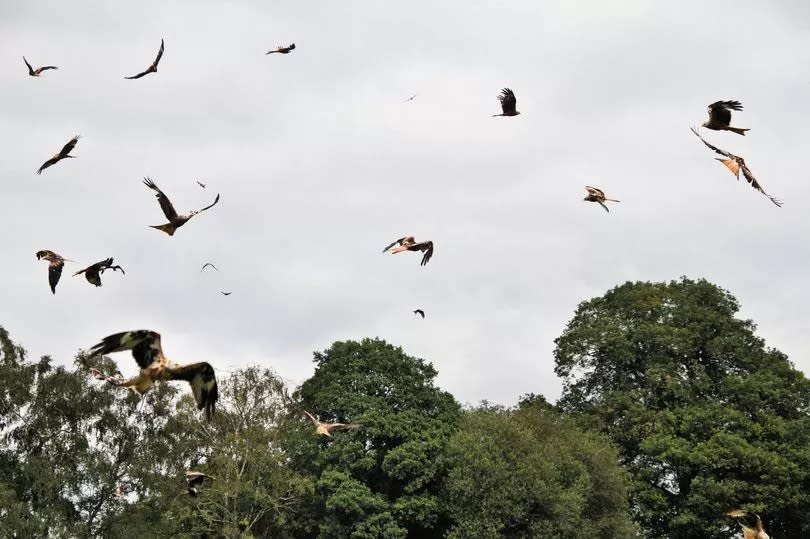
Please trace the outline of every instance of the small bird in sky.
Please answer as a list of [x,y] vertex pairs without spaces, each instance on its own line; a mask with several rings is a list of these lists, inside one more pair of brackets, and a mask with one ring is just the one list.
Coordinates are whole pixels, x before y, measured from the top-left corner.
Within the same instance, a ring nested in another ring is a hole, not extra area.
[[200,271],[202,272],[206,267],[210,267],[217,271],[218,271],[218,269],[214,264],[210,263],[205,263],[202,267]]
[[415,309],[413,312],[413,313],[422,317],[423,320],[425,318],[425,314],[423,310],[421,309]]
[[207,186],[198,180],[196,182],[201,188],[205,189],[206,187]]
[[73,276],[74,276],[84,273],[87,280],[89,282],[97,287],[102,286],[100,276],[105,270],[109,269],[115,271],[120,270],[124,274],[126,273],[120,265],[113,265],[113,258],[111,257],[107,259],[93,264],[85,268],[74,273]]
[[415,94],[409,97],[409,98],[405,100],[405,102],[409,102],[413,100],[416,96],[418,94]]
[[226,296],[228,296],[232,294],[233,293],[229,291],[225,292],[227,291],[221,291],[221,295],[222,294]]
[[278,46],[276,49],[268,51],[266,54],[267,55],[275,53],[286,54],[290,53],[290,52],[296,48],[296,47],[295,43],[291,43],[290,45],[286,47]]
[[383,251],[383,254],[399,243],[399,246],[391,250],[391,253],[394,254],[405,251],[420,251],[424,253],[420,266],[426,265],[433,255],[434,249],[432,241],[419,242],[418,244],[412,236],[408,236],[396,240],[387,246]]
[[493,117],[500,116],[516,116],[522,113],[516,110],[516,97],[513,91],[508,88],[503,88],[500,95],[497,97],[501,105],[502,113],[492,115]]
[[197,214],[207,210],[217,204],[220,198],[218,193],[213,203],[199,210],[189,212],[188,214],[182,215],[177,213],[168,197],[161,191],[151,179],[147,177],[143,180],[145,185],[156,192],[156,197],[163,212],[169,222],[162,225],[150,225],[150,227],[160,230],[172,236],[177,229],[182,226]]
[[43,259],[49,262],[49,284],[53,294],[55,294],[55,289],[60,279],[64,265],[64,263],[67,259],[52,251],[48,250],[41,250],[36,253],[37,260]]
[[331,431],[336,430],[357,430],[363,426],[359,424],[329,423],[321,422],[307,411],[303,411],[309,419],[315,426],[317,434],[332,437]]
[[718,101],[713,103],[708,106],[709,119],[701,125],[707,129],[718,130],[727,130],[744,136],[746,131],[751,129],[732,127],[730,125],[732,115],[731,111],[743,111],[742,105],[739,101],[733,100],[726,101]]
[[603,203],[606,201],[616,202],[620,202],[619,200],[606,198],[604,192],[600,189],[595,187],[589,186],[585,186],[586,190],[589,194],[584,199],[584,201],[595,202],[599,203],[605,210],[605,211],[609,212],[608,207]]
[[157,68],[160,61],[164,52],[164,41],[165,40],[161,39],[161,44],[159,50],[155,59],[153,63],[144,71],[136,75],[128,77],[123,77],[126,79],[138,79],[148,74],[157,72]]
[[59,68],[55,66],[42,66],[34,70],[30,63],[26,60],[23,55],[23,59],[28,69],[29,76],[35,77],[39,77],[42,72],[46,70],[54,69],[55,70]]
[[77,144],[80,135],[76,135],[66,143],[60,151],[41,165],[36,174],[41,174],[43,170],[55,164],[62,159],[77,157],[69,154]]

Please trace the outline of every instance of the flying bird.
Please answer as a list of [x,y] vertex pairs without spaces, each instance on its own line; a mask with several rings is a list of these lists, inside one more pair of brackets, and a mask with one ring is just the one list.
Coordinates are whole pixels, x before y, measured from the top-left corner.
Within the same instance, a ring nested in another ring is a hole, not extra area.
[[720,155],[724,156],[727,159],[715,158],[722,163],[739,179],[739,174],[741,170],[744,177],[753,188],[761,193],[774,203],[778,207],[782,207],[782,202],[766,193],[756,179],[751,171],[746,164],[743,158],[732,153],[721,149],[709,143],[692,127],[691,131],[709,148]]
[[413,311],[413,313],[422,317],[423,320],[425,318],[425,314],[423,310],[421,309],[417,309]]
[[[420,251],[424,253],[420,266],[425,266],[432,256],[434,250],[432,241],[418,242],[420,243],[416,243],[414,237],[410,236],[396,240],[387,246],[383,251],[383,253],[387,252],[390,248],[392,254],[394,254],[405,251]],[[397,243],[400,246],[392,249]]]
[[303,411],[309,419],[315,426],[317,434],[332,437],[331,431],[344,430],[355,430],[360,428],[363,426],[359,424],[329,423],[321,422],[307,411]]
[[161,39],[161,44],[159,50],[155,59],[153,63],[144,71],[136,75],[128,77],[123,77],[126,79],[138,79],[148,74],[157,72],[157,66],[161,59],[164,52],[164,41],[165,40]]
[[218,271],[218,269],[214,264],[210,263],[205,263],[202,267],[200,271],[202,272],[206,267],[210,267],[217,271]]
[[500,95],[497,98],[500,102],[502,110],[502,114],[494,114],[493,117],[500,116],[515,116],[520,114],[520,112],[516,110],[516,98],[514,92],[508,88],[503,88]]
[[23,59],[28,69],[29,76],[35,77],[39,77],[42,72],[46,70],[53,69],[59,69],[55,66],[44,66],[40,67],[35,70],[23,55]]
[[214,368],[208,362],[200,362],[184,365],[170,362],[163,352],[160,333],[148,330],[133,330],[110,335],[90,349],[90,357],[128,350],[132,350],[132,354],[141,371],[137,376],[128,380],[114,381],[107,377],[107,381],[122,387],[127,387],[142,395],[148,391],[154,382],[161,381],[181,380],[189,382],[197,405],[197,409],[205,411],[206,419],[210,420],[215,410],[215,404],[218,399],[218,389]]
[[38,175],[45,169],[55,164],[62,159],[77,157],[69,154],[77,144],[80,135],[76,135],[66,143],[60,151],[41,165],[37,172]]
[[211,477],[201,472],[193,471],[185,471],[185,479],[187,483],[188,493],[192,496],[198,496],[198,488],[203,484],[206,479],[211,479]]
[[172,236],[176,230],[187,222],[194,216],[216,205],[221,197],[218,193],[212,204],[201,209],[184,215],[179,215],[166,195],[147,177],[143,180],[145,185],[156,192],[156,197],[164,214],[170,222],[162,225],[150,225],[151,227],[162,231]]
[[228,296],[232,294],[232,292],[221,291],[221,295],[222,293],[223,295]]
[[413,100],[416,96],[416,94],[413,95],[409,97],[409,98],[405,100],[405,102],[409,102]]
[[751,129],[739,128],[730,126],[731,118],[731,111],[743,111],[742,105],[739,101],[733,100],[727,101],[718,101],[713,103],[708,106],[709,120],[703,123],[702,126],[713,130],[728,130],[744,136],[746,131]]
[[[743,510],[735,510],[725,513],[729,516],[744,520],[739,522],[742,528],[744,539],[770,539],[769,535],[764,530],[761,519],[757,514]],[[747,519],[754,516],[755,520],[755,528],[749,528]]]
[[584,201],[594,202],[598,202],[605,210],[605,211],[609,212],[608,207],[603,203],[606,201],[616,202],[620,202],[619,200],[606,198],[604,192],[600,189],[595,187],[589,186],[584,186],[588,194],[584,199]]
[[36,253],[37,260],[43,259],[49,262],[49,275],[48,275],[50,287],[54,295],[55,293],[55,289],[60,279],[65,261],[68,260],[54,252],[49,250],[41,250]]
[[119,270],[124,274],[126,273],[120,265],[113,265],[113,258],[111,257],[107,259],[93,264],[81,270],[74,273],[73,276],[74,276],[84,273],[87,280],[89,282],[97,287],[102,286],[100,276],[105,270],[109,269],[114,271]]
[[289,53],[296,48],[296,47],[295,43],[291,43],[289,46],[285,47],[278,46],[276,49],[268,51],[266,54],[267,55],[275,53],[287,54]]
[[206,185],[202,183],[198,180],[195,182],[198,183],[199,186],[204,189],[206,188]]

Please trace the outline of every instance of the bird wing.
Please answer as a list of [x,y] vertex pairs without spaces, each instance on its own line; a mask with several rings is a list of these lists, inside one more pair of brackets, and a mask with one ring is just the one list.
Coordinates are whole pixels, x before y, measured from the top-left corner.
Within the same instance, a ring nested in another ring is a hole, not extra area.
[[65,158],[73,149],[76,145],[81,135],[76,135],[66,143],[60,151],[58,155],[59,158]]
[[736,159],[739,157],[727,151],[721,149],[711,144],[704,139],[694,128],[690,128],[691,131],[709,148],[719,154],[731,159]]
[[498,98],[501,104],[503,114],[505,115],[516,112],[516,97],[514,93],[511,89],[507,88],[503,88],[501,94]]
[[585,186],[587,192],[591,195],[601,198],[605,198],[605,194],[604,193],[601,189],[591,186]]
[[414,313],[420,315],[423,319],[425,316],[425,315],[424,311],[420,309],[417,309],[413,311]]
[[55,289],[60,279],[64,265],[64,261],[61,257],[57,260],[50,261],[49,268],[49,284],[52,291],[55,295]]
[[312,414],[305,410],[304,413],[309,419],[313,424],[317,425],[319,422]]
[[399,244],[401,245],[407,237],[403,237],[396,240],[390,244],[385,248],[384,248],[382,252],[384,253],[390,249],[395,245]]
[[197,180],[196,183],[198,183],[199,186],[203,188],[206,188],[206,185]]
[[103,355],[131,349],[133,357],[140,368],[144,369],[163,356],[160,333],[149,330],[135,330],[114,334],[104,338],[101,342],[93,346],[90,350],[90,356]]
[[222,293],[223,295],[228,296],[232,294],[232,292],[221,291],[221,295]]
[[782,202],[779,200],[767,194],[763,189],[754,176],[752,172],[745,163],[744,160],[740,160],[740,164],[743,175],[752,187],[764,195],[768,198],[778,207],[782,207]]
[[60,156],[55,156],[49,159],[40,166],[37,172],[37,174],[41,174],[42,171],[47,168],[51,166],[60,160]]
[[597,200],[597,201],[605,210],[605,211],[609,213],[609,209],[608,208],[601,200]]
[[218,271],[218,267],[217,269],[216,266],[211,263],[205,263],[202,267],[200,271],[202,272],[205,268],[209,266],[215,270]]
[[425,253],[423,257],[420,265],[424,266],[429,261],[433,254],[433,241],[426,241],[424,242],[416,243],[408,247],[408,250],[413,251],[420,251]]
[[164,46],[164,41],[165,40],[161,39],[161,44],[157,55],[151,67],[156,69],[161,59],[164,52],[165,47]]
[[330,431],[337,430],[355,430],[361,428],[362,425],[358,424],[331,423],[326,425],[327,431],[332,432]]
[[718,101],[708,106],[709,119],[710,123],[717,125],[722,125],[729,126],[731,119],[731,109],[737,110],[741,110],[740,102],[732,101]]
[[148,70],[146,71],[144,71],[134,76],[126,77],[123,78],[131,80],[135,79],[138,79],[151,72]]
[[28,69],[30,75],[34,75],[34,71],[30,63],[29,64],[23,55],[23,59]]
[[99,272],[106,262],[112,263],[112,258],[104,261],[95,263],[85,268],[74,273],[73,276],[80,275],[78,274],[84,273],[87,280],[92,284],[96,286],[101,286],[100,274]]
[[190,486],[198,486],[202,484],[205,479],[209,477],[208,475],[201,472],[193,471],[185,471],[185,478]]
[[206,419],[210,420],[215,410],[215,404],[218,399],[218,389],[214,368],[207,362],[199,362],[192,364],[174,367],[167,370],[169,380],[183,380],[189,382],[199,411],[205,409]]
[[199,210],[198,210],[191,212],[191,215],[195,215],[209,209],[218,203],[220,199],[220,194],[218,193],[215,198],[214,202],[211,204]]
[[164,214],[169,221],[174,221],[178,215],[170,200],[168,198],[156,185],[148,176],[144,180],[144,185],[157,192],[156,197]]
[[56,66],[43,66],[39,68],[38,69],[39,72],[52,69],[58,69],[58,67]]

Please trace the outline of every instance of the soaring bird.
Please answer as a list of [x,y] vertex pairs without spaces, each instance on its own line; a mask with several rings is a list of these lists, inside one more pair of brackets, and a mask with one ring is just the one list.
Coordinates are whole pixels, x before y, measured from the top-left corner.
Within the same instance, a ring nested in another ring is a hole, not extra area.
[[715,146],[706,141],[693,127],[691,131],[709,148],[715,152],[725,157],[727,159],[715,158],[722,163],[739,179],[739,174],[741,170],[744,177],[753,188],[764,195],[778,207],[782,207],[782,202],[766,193],[756,179],[751,171],[746,164],[743,158]]
[[55,164],[62,159],[77,157],[69,154],[77,144],[80,135],[76,135],[66,143],[60,151],[41,165],[37,172],[38,175],[45,169]]
[[424,319],[425,318],[425,314],[423,310],[421,309],[416,309],[412,312],[415,314],[420,316]]
[[605,211],[609,212],[608,207],[603,203],[606,201],[616,202],[620,202],[619,200],[606,198],[604,192],[600,189],[595,187],[589,186],[584,186],[588,194],[584,199],[584,201],[594,202],[598,202],[605,210]]
[[218,271],[218,269],[214,264],[210,263],[205,263],[202,267],[200,271],[201,273],[206,267],[210,267],[217,271]]
[[728,130],[744,136],[746,131],[751,129],[739,128],[730,126],[732,110],[739,111],[743,110],[742,104],[738,101],[734,100],[718,101],[713,103],[708,106],[709,120],[702,124],[703,127],[714,130]]
[[[727,513],[728,517],[729,516],[744,520],[739,522],[742,528],[744,539],[770,539],[768,534],[763,529],[761,518],[757,514],[743,510],[734,510]],[[747,519],[751,517],[755,518],[755,529],[749,528]]]
[[307,411],[303,411],[309,419],[315,426],[317,434],[332,437],[331,431],[336,430],[355,430],[361,428],[362,425],[358,424],[330,423],[321,422]]
[[221,291],[221,294],[227,296],[231,295],[233,293],[229,291]]
[[89,282],[97,287],[102,286],[100,276],[105,270],[109,269],[114,271],[119,270],[124,274],[126,273],[120,265],[113,265],[113,259],[111,256],[110,258],[93,264],[81,270],[74,273],[73,276],[75,276],[84,273],[87,280]]
[[65,261],[69,260],[52,251],[48,250],[41,250],[36,253],[37,260],[43,259],[49,262],[49,283],[53,294],[55,294],[55,289],[60,279]]
[[413,100],[416,96],[416,94],[413,95],[409,97],[409,98],[405,100],[405,102],[409,102]]
[[287,54],[289,53],[296,48],[296,47],[295,43],[291,43],[289,46],[285,47],[278,46],[276,49],[268,51],[266,54],[267,55],[275,53]]
[[161,44],[159,50],[155,59],[153,63],[144,71],[136,75],[128,77],[123,77],[126,79],[138,79],[148,74],[157,72],[157,66],[161,59],[164,52],[164,41],[165,40],[161,39]]
[[516,110],[516,98],[514,92],[508,88],[503,88],[500,95],[497,98],[500,102],[502,110],[502,114],[494,114],[493,117],[500,116],[515,116],[520,114],[520,112]]
[[183,380],[189,382],[198,408],[205,411],[206,418],[210,420],[215,410],[215,404],[218,399],[218,389],[214,368],[208,362],[201,362],[185,365],[170,362],[162,351],[160,333],[149,330],[133,330],[110,335],[89,350],[91,357],[131,349],[133,357],[140,368],[140,374],[129,380],[122,380],[116,383],[109,379],[107,380],[116,385],[129,388],[142,395],[147,392],[155,381],[166,380]]
[[156,192],[156,197],[164,214],[169,221],[169,223],[161,225],[150,225],[151,227],[162,231],[172,236],[176,230],[190,220],[194,216],[212,207],[217,204],[220,198],[220,194],[217,194],[214,202],[210,205],[196,211],[192,211],[185,215],[179,215],[166,195],[147,177],[143,180],[145,185]]
[[195,182],[198,183],[199,186],[204,189],[206,188],[206,185],[201,182],[198,180]]
[[211,479],[211,477],[201,472],[189,470],[185,472],[185,479],[187,483],[188,493],[192,496],[198,496],[198,488],[203,484],[206,479]]
[[[424,253],[420,266],[425,266],[432,256],[434,250],[432,241],[428,241],[416,243],[414,237],[410,236],[407,236],[394,241],[383,250],[383,254],[391,248],[391,253],[394,254],[405,251],[420,251]],[[397,243],[400,246],[392,249]]]
[[42,72],[46,70],[53,69],[59,69],[55,66],[44,66],[40,67],[35,70],[27,61],[23,55],[23,59],[28,69],[29,76],[35,77],[39,77]]

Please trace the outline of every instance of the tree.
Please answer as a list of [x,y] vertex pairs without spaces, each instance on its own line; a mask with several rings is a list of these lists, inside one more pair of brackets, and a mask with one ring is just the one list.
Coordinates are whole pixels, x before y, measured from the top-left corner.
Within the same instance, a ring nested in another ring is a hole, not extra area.
[[627,283],[580,305],[562,335],[555,342],[556,373],[565,378],[561,409],[584,416],[591,426],[603,430],[619,447],[622,460],[633,476],[633,507],[637,520],[650,536],[677,538],[710,538],[735,537],[739,531],[720,515],[737,505],[755,510],[763,516],[769,533],[781,537],[810,537],[810,382],[777,350],[765,348],[763,341],[754,334],[754,322],[735,318],[740,306],[731,294],[706,281],[683,279],[667,283]]

